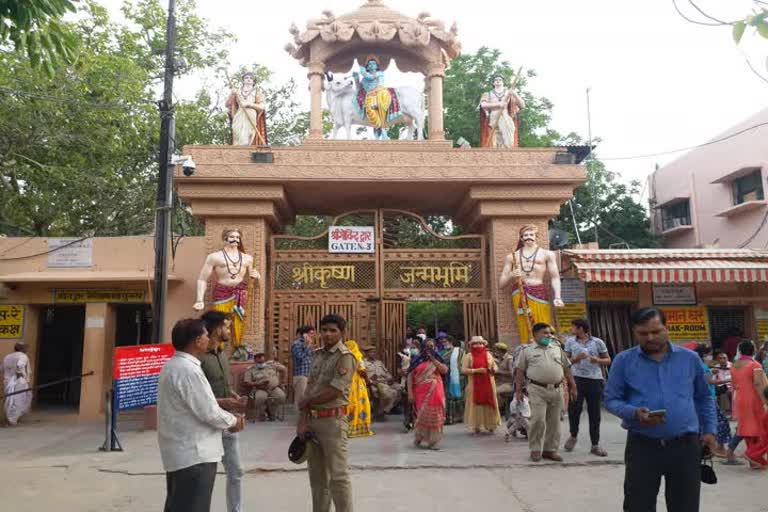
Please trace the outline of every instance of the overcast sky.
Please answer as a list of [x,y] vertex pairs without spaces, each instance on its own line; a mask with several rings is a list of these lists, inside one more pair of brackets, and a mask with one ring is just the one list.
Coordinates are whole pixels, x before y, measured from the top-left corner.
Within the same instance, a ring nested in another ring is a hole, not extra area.
[[[504,57],[516,66],[537,70],[538,77],[529,84],[534,93],[550,98],[554,104],[553,127],[564,133],[575,131],[587,136],[586,87],[591,87],[592,135],[602,138],[598,156],[608,158],[660,152],[702,143],[768,105],[768,84],[756,77],[745,63],[745,53],[766,76],[767,41],[748,30],[740,47],[733,44],[729,28],[697,26],[687,22],[676,13],[671,0],[647,0],[632,2],[617,0],[498,0],[475,2],[436,0],[385,0],[389,6],[412,17],[425,10],[449,25],[457,20],[463,52],[473,52],[482,46],[502,49]],[[331,9],[337,16],[361,6],[365,0],[198,0],[199,12],[216,26],[226,27],[239,37],[231,52],[231,68],[257,61],[275,70],[277,80],[296,78],[304,95],[307,73],[282,48],[291,38],[287,30],[293,21],[303,30],[307,19],[319,17],[322,9]],[[662,165],[679,155],[660,157],[609,161],[609,168],[622,174],[625,179],[644,179],[657,162]],[[696,4],[722,18],[735,19],[750,13],[752,0],[698,0]],[[182,81],[179,95],[190,96],[197,84]],[[116,13],[123,0],[100,0]],[[389,85],[415,80],[388,74]],[[687,0],[677,2],[691,17],[696,14]],[[308,104],[308,92],[302,100]]]

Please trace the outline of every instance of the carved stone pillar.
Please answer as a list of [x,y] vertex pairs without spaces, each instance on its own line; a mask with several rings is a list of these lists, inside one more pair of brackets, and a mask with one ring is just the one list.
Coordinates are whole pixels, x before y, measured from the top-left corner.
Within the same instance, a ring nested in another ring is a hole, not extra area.
[[310,126],[309,139],[322,139],[323,135],[322,118],[322,100],[324,65],[321,63],[311,63],[309,66],[308,76],[310,83]]
[[443,121],[443,82],[445,71],[445,65],[441,64],[432,65],[427,72],[427,78],[429,85],[429,134],[428,138],[431,140],[443,140],[445,136]]

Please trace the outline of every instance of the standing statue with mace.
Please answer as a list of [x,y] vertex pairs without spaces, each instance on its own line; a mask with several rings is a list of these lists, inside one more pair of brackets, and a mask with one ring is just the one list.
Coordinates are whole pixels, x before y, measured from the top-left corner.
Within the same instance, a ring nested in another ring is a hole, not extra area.
[[231,86],[231,93],[225,104],[229,113],[233,145],[245,145],[268,146],[266,124],[266,108],[262,92],[255,86],[255,77],[253,73],[248,72],[242,75],[242,86],[238,89]]
[[254,258],[245,253],[242,243],[242,233],[237,229],[225,229],[222,234],[224,245],[222,249],[212,253],[207,256],[197,281],[196,300],[193,306],[194,310],[201,311],[205,308],[204,298],[209,278],[214,275],[216,282],[212,294],[212,310],[219,311],[231,315],[232,319],[232,336],[233,346],[237,348],[242,346],[243,329],[251,280],[260,280],[260,273],[254,269]]
[[496,75],[493,80],[493,89],[482,96],[480,103],[480,123],[481,135],[480,146],[487,148],[511,148],[519,145],[519,123],[518,112],[525,107],[525,102],[514,90],[518,82],[522,69],[520,69],[511,87],[506,89],[504,83],[504,78]]
[[556,307],[563,307],[563,302],[561,298],[561,283],[559,270],[554,252],[541,248],[537,243],[538,228],[533,225],[525,225],[519,230],[520,238],[515,252],[507,255],[498,285],[503,288],[511,284],[513,279],[517,279],[517,288],[513,292],[513,306],[517,316],[517,322],[521,343],[528,343],[532,336],[532,325],[541,322],[552,323],[552,312],[545,280],[548,273],[554,297],[552,304]]

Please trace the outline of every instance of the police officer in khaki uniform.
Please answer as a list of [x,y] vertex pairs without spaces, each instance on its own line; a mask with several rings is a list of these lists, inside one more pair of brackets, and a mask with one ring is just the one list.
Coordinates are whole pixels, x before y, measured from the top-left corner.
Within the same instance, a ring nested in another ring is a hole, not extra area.
[[[513,363],[513,355],[509,352],[507,344],[502,343],[496,343],[493,348],[494,350],[494,355],[498,368],[495,374],[497,399],[499,404],[503,405],[508,403],[508,399],[511,395],[513,391],[514,368]],[[501,412],[506,416],[506,411]]]
[[353,512],[352,492],[347,459],[348,443],[348,429],[347,408],[352,377],[357,368],[356,359],[343,343],[346,320],[340,316],[332,314],[323,317],[320,323],[320,336],[322,347],[315,351],[304,398],[299,402],[299,420],[296,433],[302,438],[309,432],[317,442],[308,458],[309,474],[314,512],[330,512],[332,501],[336,512]]
[[399,400],[401,393],[401,388],[400,383],[395,381],[392,375],[386,367],[383,361],[377,359],[377,347],[368,345],[362,348],[365,357],[364,361],[367,374],[372,384],[371,389],[374,398],[379,401],[378,406],[379,412],[383,414],[389,414]]
[[522,350],[517,360],[515,396],[518,400],[522,400],[524,382],[526,378],[531,411],[530,426],[528,432],[531,461],[538,462],[543,458],[559,462],[563,460],[557,452],[560,442],[560,415],[563,408],[563,397],[560,386],[567,384],[572,399],[575,399],[575,383],[570,371],[570,362],[557,342],[551,326],[545,323],[538,323],[533,326],[534,343],[527,346]]
[[264,352],[256,352],[254,356],[255,365],[245,372],[243,379],[244,385],[250,392],[250,396],[253,400],[257,419],[262,419],[266,408],[270,420],[274,421],[276,417],[277,407],[285,403],[287,394],[278,386],[287,377],[287,367],[275,361],[266,362]]

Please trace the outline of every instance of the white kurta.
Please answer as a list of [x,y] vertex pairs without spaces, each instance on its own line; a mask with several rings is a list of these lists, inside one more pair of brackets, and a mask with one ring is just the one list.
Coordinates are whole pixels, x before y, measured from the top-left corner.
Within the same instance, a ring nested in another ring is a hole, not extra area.
[[[11,393],[24,390],[30,388],[31,376],[31,370],[28,357],[22,352],[13,352],[5,357],[3,361],[4,393],[6,395]],[[4,401],[4,409],[7,420],[12,425],[16,425],[19,419],[30,410],[32,398],[32,392],[26,392],[7,397]]]

